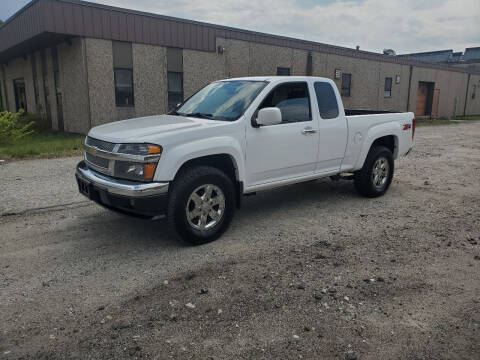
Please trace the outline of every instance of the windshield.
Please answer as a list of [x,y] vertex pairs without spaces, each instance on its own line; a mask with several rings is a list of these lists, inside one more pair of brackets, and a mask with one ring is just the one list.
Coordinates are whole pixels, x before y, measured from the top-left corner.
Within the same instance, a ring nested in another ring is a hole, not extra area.
[[261,81],[233,80],[235,81],[224,81],[212,83],[202,89],[190,98],[178,109],[171,114],[177,115],[197,117],[219,120],[232,121],[237,119],[241,116],[256,97],[266,85],[268,83]]

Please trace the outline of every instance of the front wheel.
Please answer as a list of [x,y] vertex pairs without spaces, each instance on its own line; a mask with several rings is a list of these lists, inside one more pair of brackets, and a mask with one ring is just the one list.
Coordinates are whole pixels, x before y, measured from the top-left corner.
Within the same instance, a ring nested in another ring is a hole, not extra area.
[[392,181],[394,170],[394,162],[392,152],[387,148],[383,146],[375,146],[370,151],[361,170],[357,171],[354,176],[354,184],[357,192],[366,197],[378,197],[383,195],[388,189]]
[[184,240],[196,245],[207,243],[216,239],[226,230],[232,219],[235,207],[235,189],[231,179],[223,172],[215,168],[207,166],[197,166],[181,172],[173,183],[168,206],[168,221],[171,229]]

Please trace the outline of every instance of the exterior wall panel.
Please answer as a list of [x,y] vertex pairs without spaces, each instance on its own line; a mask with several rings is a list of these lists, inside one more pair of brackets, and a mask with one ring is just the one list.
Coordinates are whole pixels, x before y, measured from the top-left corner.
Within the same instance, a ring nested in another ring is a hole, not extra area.
[[[468,115],[480,115],[480,75],[471,75],[471,76],[468,88],[467,99],[466,107],[465,107],[467,116]],[[476,90],[475,97],[476,98],[472,99],[472,96],[474,85],[476,85]]]
[[136,116],[146,116],[165,113],[167,109],[167,90],[166,67],[166,48],[155,46],[139,44],[133,44],[133,62],[134,84],[134,92]]
[[292,49],[269,45],[262,45],[255,43],[250,43],[250,65],[249,74],[253,76],[276,75],[277,71],[277,67],[287,67],[292,69],[293,65],[293,49]]
[[[215,80],[221,79],[226,77],[225,65],[226,63],[226,57],[222,54],[206,52],[202,52],[191,50],[183,50],[183,68],[184,90],[184,98],[187,98],[204,86]],[[216,44],[224,46],[226,40],[218,38]]]
[[104,40],[85,38],[86,52],[86,61],[88,73],[88,90],[90,109],[91,127],[117,120],[117,113],[115,103],[114,76],[113,67],[113,59],[112,42],[108,40]]
[[[87,133],[90,127],[89,101],[88,92],[87,71],[85,61],[85,41],[81,37],[71,40],[71,44],[63,43],[58,46],[58,53],[62,93],[64,128],[66,132],[77,133]],[[56,108],[52,108],[52,113],[56,113]]]

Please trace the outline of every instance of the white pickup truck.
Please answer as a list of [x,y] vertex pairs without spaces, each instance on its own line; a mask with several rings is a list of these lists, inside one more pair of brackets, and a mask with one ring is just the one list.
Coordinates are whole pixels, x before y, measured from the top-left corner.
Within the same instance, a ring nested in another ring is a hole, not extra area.
[[415,126],[414,114],[359,110],[345,110],[335,83],[329,79],[317,77],[249,77],[216,81],[203,88],[169,114],[132,119],[102,125],[91,129],[85,141],[85,159],[77,165],[76,176],[80,192],[105,207],[128,214],[154,219],[166,216],[171,229],[182,238],[194,244],[202,244],[218,238],[227,228],[244,195],[271,188],[326,177],[337,177],[343,175],[354,180],[355,187],[360,194],[369,197],[383,196],[391,183],[394,171],[394,159],[407,153],[412,149]]

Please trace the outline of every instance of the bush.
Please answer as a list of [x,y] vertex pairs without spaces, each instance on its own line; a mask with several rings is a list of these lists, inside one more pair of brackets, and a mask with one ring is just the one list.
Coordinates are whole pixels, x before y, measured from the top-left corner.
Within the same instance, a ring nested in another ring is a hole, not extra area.
[[16,113],[12,113],[7,111],[0,112],[0,145],[3,145],[14,142],[23,137],[31,135],[34,131],[30,129],[34,125],[34,121],[25,122],[23,109]]

